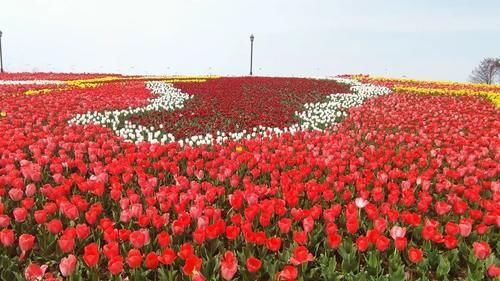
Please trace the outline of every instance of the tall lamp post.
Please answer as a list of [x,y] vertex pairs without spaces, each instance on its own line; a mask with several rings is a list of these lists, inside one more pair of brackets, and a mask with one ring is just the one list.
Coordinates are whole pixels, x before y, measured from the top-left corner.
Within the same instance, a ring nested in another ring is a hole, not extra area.
[[252,75],[252,71],[253,57],[253,46],[254,36],[252,33],[250,37],[251,45],[251,54],[250,69],[250,76]]
[[0,73],[3,73],[4,72],[3,65],[2,50],[1,40],[2,36],[2,31],[0,31]]

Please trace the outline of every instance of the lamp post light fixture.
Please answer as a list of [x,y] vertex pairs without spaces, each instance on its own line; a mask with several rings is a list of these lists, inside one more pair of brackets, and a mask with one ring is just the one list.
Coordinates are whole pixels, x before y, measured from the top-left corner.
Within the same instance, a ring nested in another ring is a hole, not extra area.
[[3,65],[2,49],[1,41],[2,37],[2,31],[0,31],[0,73],[3,73],[4,72]]
[[250,77],[253,73],[252,72],[253,56],[253,46],[254,36],[252,33],[250,37],[251,45],[251,54],[250,69]]

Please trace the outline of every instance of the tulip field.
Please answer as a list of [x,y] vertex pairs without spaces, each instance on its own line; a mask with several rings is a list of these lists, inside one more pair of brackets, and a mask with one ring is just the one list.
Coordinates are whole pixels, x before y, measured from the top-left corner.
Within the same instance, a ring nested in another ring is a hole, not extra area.
[[130,76],[97,74],[0,73],[0,280],[365,280],[500,280],[500,85],[489,85],[349,75],[319,78],[185,76]]

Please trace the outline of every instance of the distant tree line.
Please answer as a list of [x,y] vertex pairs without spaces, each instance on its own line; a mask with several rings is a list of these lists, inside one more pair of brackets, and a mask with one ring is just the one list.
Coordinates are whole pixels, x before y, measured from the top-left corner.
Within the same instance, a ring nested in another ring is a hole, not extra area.
[[493,58],[484,58],[476,68],[472,72],[470,76],[470,81],[475,83],[492,84],[496,82],[500,82],[500,58]]

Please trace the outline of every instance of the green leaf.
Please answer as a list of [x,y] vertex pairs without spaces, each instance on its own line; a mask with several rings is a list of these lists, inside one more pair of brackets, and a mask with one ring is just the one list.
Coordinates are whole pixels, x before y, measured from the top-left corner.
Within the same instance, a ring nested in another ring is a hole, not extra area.
[[348,254],[348,253],[345,248],[344,245],[344,243],[343,243],[339,246],[338,251],[339,253],[343,259],[347,258]]
[[378,276],[380,274],[381,270],[381,264],[380,264],[377,251],[372,251],[368,253],[367,264],[367,269],[369,274],[370,272],[370,275]]
[[13,272],[13,274],[15,277],[17,281],[24,281],[25,279],[23,275],[21,273],[17,272]]
[[164,268],[159,268],[158,270],[159,280],[164,281],[173,281],[173,277],[171,271],[167,269],[166,271]]
[[438,277],[443,277],[443,278],[447,277],[448,274],[450,270],[450,263],[448,259],[444,256],[442,255],[440,256],[439,257],[439,263],[436,272]]
[[12,280],[14,279],[14,275],[12,271],[8,270],[6,270],[4,269],[1,274],[1,276],[0,274],[1,280]]
[[362,281],[366,281],[367,279],[367,273],[365,272],[361,272],[359,273],[354,275],[354,279],[352,280]]
[[469,266],[467,272],[468,272],[467,276],[465,280],[470,281],[482,280],[484,277],[484,273],[482,271],[478,270],[471,270],[471,269]]
[[455,250],[450,251],[448,255],[448,259],[450,263],[451,267],[451,272],[457,272],[455,271],[459,270],[459,262],[458,249],[453,249]]
[[321,258],[320,263],[321,271],[321,275],[324,279],[325,280],[337,280],[338,278],[336,271],[337,262],[335,256],[328,258],[326,255],[322,255]]
[[405,277],[404,266],[400,266],[398,269],[390,273],[389,280],[392,281],[396,281],[405,280]]
[[358,264],[356,258],[355,260],[355,255],[351,254],[349,254],[342,260],[342,264],[341,266],[343,271],[346,272],[357,272],[358,270]]

